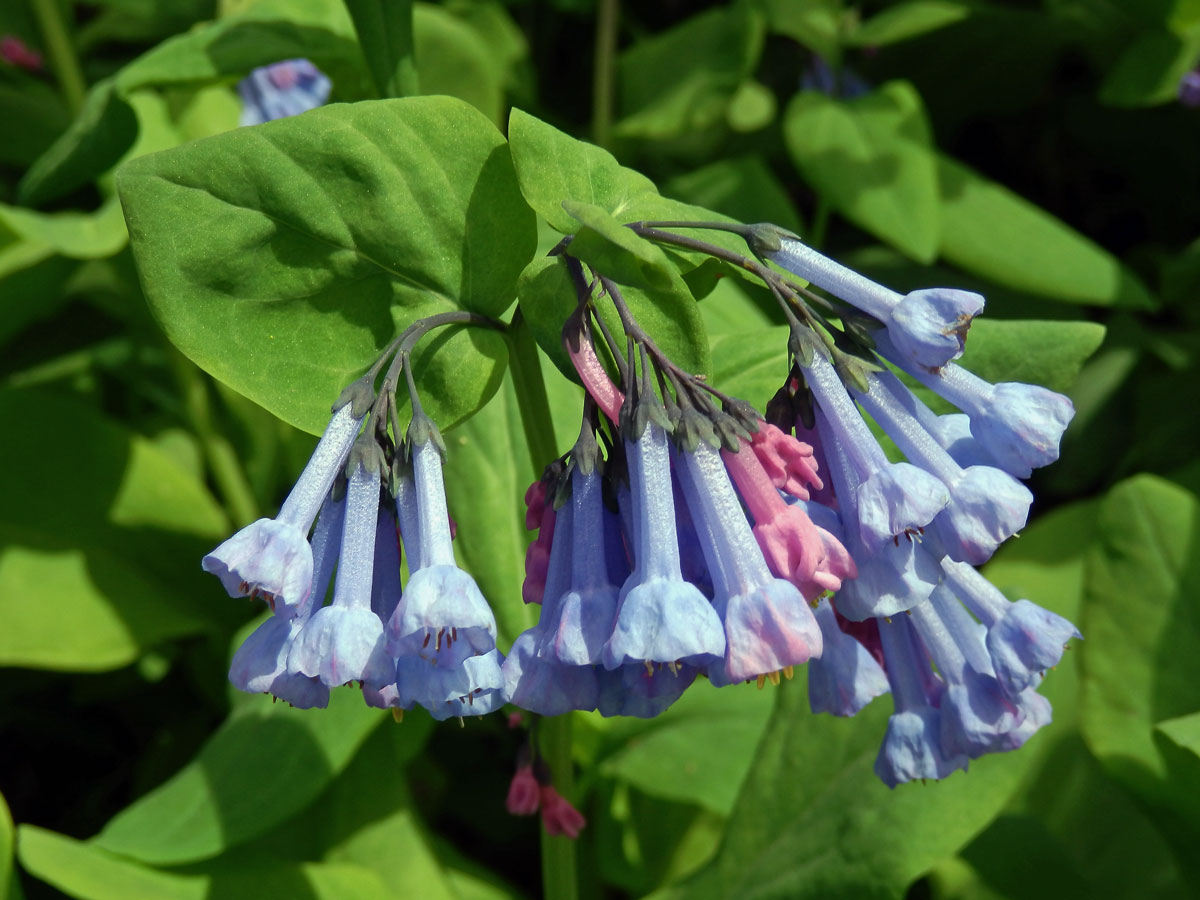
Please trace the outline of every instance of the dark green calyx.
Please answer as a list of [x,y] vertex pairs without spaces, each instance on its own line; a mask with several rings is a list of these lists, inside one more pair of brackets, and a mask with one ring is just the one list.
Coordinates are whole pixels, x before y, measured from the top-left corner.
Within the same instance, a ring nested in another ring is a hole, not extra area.
[[377,472],[382,480],[389,476],[390,468],[384,450],[372,435],[365,432],[356,439],[348,457],[345,471],[348,477],[360,467],[367,472]]
[[356,418],[362,418],[370,409],[375,399],[375,395],[372,378],[363,376],[350,384],[343,390],[331,408],[331,412],[335,413],[347,404],[351,404],[351,413]]
[[799,240],[800,238],[792,232],[769,223],[756,223],[746,226],[745,239],[750,250],[758,258],[763,261],[768,254],[778,252],[781,248],[783,239]]
[[440,456],[445,460],[446,452],[444,441],[435,423],[426,415],[422,412],[416,412],[413,416],[408,428],[406,438],[409,445],[413,448],[432,442],[439,452]]

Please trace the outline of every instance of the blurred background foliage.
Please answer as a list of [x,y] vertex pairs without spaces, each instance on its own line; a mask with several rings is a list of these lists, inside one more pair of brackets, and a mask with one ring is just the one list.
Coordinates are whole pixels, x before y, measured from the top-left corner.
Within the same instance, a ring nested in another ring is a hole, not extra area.
[[[1200,330],[1200,111],[1177,100],[1179,80],[1200,61],[1200,4],[1192,0],[905,0],[755,0],[624,4],[603,0],[413,3],[418,91],[460,96],[504,128],[512,105],[605,146],[672,196],[748,221],[773,220],[896,290],[941,283],[980,290],[989,300],[964,362],[990,377],[1035,380],[1069,392],[1079,409],[1058,464],[1035,476],[1036,518],[986,569],[997,585],[1077,621],[1085,635],[1044,685],[1056,719],[1019,753],[987,758],[944,782],[888,791],[870,774],[888,701],[847,722],[808,714],[802,677],[777,689],[695,687],[668,713],[648,723],[577,715],[578,802],[591,823],[580,840],[581,896],[1027,898],[1196,896],[1200,885],[1200,605],[1196,385]],[[197,560],[233,527],[274,511],[314,442],[200,371],[168,343],[146,310],[111,175],[121,161],[236,126],[236,82],[256,66],[306,56],[332,77],[335,102],[376,97],[376,84],[342,0],[34,0],[0,5],[0,31],[45,57],[39,68],[0,61],[0,472],[0,898],[528,898],[540,894],[536,821],[508,818],[503,801],[521,735],[500,716],[442,727],[415,713],[398,726],[339,691],[329,710],[307,714],[227,691],[224,667],[255,610],[224,598]],[[525,534],[518,499],[533,476],[510,386],[449,435],[451,506],[468,540],[459,549],[500,609],[517,610]],[[761,405],[781,380],[783,340],[769,350],[761,330],[777,324],[763,295],[723,278],[701,304],[718,384]],[[545,366],[562,449],[572,438],[579,391]]]

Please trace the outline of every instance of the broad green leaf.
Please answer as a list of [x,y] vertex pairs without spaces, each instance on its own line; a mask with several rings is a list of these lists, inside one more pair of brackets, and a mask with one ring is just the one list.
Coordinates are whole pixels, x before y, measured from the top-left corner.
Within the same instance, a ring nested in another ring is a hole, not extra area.
[[679,275],[659,246],[638,236],[618,222],[602,208],[594,204],[565,200],[562,207],[581,224],[566,252],[584,262],[595,270],[621,284],[645,288],[680,289]]
[[160,43],[123,68],[116,77],[117,89],[126,93],[142,87],[214,81],[228,76],[243,77],[256,67],[298,57],[308,58],[331,77],[341,97],[354,96],[365,75],[361,72],[362,56],[355,41],[353,24],[342,0],[255,0],[236,13],[202,25]]
[[[328,406],[402,328],[425,316],[459,308],[495,317],[511,303],[516,278],[535,247],[534,218],[521,198],[507,148],[497,130],[478,112],[455,99],[422,97],[327,107],[296,117],[224,134],[130,162],[117,175],[145,292],[168,337],[202,368],[286,421],[317,434],[328,420]],[[445,428],[471,414],[496,390],[504,368],[504,341],[490,329],[460,328],[438,332],[420,343],[414,363],[425,409]]]
[[751,3],[738,3],[701,12],[667,31],[634,43],[620,58],[617,72],[622,116],[613,129],[621,138],[664,139],[704,130],[720,122],[740,85],[754,71],[761,53],[764,34],[764,19]]
[[803,226],[783,184],[777,179],[761,156],[745,156],[721,160],[672,179],[665,184],[664,191],[689,203],[709,208],[739,221],[748,223],[768,221],[798,234],[803,233]]
[[[1200,504],[1192,493],[1153,476],[1143,475],[1122,482],[1107,495],[1099,515],[1099,540],[1087,562],[1087,603],[1081,629],[1087,638],[1080,650],[1083,672],[1083,732],[1089,746],[1112,776],[1139,796],[1162,820],[1164,832],[1195,877],[1200,877],[1191,848],[1200,836],[1200,813],[1192,791],[1182,790],[1171,778],[1175,762],[1154,739],[1157,724],[1196,713],[1200,703],[1195,687],[1200,676],[1200,660],[1194,650],[1200,640],[1200,555],[1195,551]],[[1177,721],[1161,733],[1170,739],[1185,732],[1187,725]]]
[[[765,405],[784,384],[789,374],[788,345],[789,330],[787,326],[760,325],[748,314],[742,330],[718,336],[713,342],[714,387],[750,402],[760,411],[765,410]],[[710,296],[704,302],[706,307],[714,298]],[[748,325],[754,330],[745,330]]]
[[621,166],[612,155],[603,149],[571,137],[519,109],[513,109],[510,115],[508,135],[521,190],[527,203],[553,227],[564,234],[573,234],[581,224],[562,207],[563,200],[572,200],[599,206],[620,221],[635,221],[638,217],[629,215],[645,197],[657,195],[657,190],[650,180],[634,170]]
[[52,85],[32,78],[16,83],[0,82],[0,122],[21,122],[21,128],[6,128],[5,139],[0,142],[0,163],[20,169],[33,164],[54,142],[71,123],[71,116],[58,92]]
[[776,117],[778,106],[774,93],[765,85],[753,79],[746,79],[738,87],[731,98],[725,112],[725,119],[728,125],[733,131],[747,133],[759,130],[768,126]]
[[505,117],[504,86],[505,69],[486,36],[453,12],[442,7],[423,3],[414,3],[414,20],[416,63],[420,92],[424,94],[445,94],[457,97],[473,105],[492,121],[500,125]]
[[1156,730],[1160,732],[1176,745],[1188,751],[1195,756],[1200,757],[1200,711],[1160,722],[1156,726]]
[[654,797],[699,805],[719,815],[729,815],[771,713],[771,695],[747,684],[718,689],[698,682],[662,717],[601,762],[600,773],[623,781]]
[[98,259],[113,255],[124,247],[128,237],[122,221],[120,204],[116,197],[111,197],[97,210],[91,213],[69,212],[45,213],[0,203],[0,228],[20,238],[42,246],[53,252],[75,259]]
[[918,37],[961,21],[971,14],[971,4],[954,0],[908,0],[880,11],[850,32],[846,40],[847,45],[859,47],[881,47]]
[[1139,34],[1120,56],[1101,84],[1098,96],[1101,102],[1114,106],[1125,107],[1151,106],[1176,101],[1180,79],[1195,66],[1200,52],[1200,28],[1194,27],[1187,33],[1181,34],[1157,30],[1148,30]]
[[409,0],[347,0],[346,5],[350,13],[362,51],[379,96],[383,98],[408,96],[417,93],[417,76],[413,45],[413,3]]
[[0,344],[5,343],[32,322],[50,317],[69,300],[64,287],[78,266],[77,262],[56,254],[43,241],[21,240],[0,248]]
[[1156,303],[1138,278],[1110,254],[1037,206],[946,156],[937,157],[941,196],[942,231],[939,249],[943,257],[955,265],[1006,286],[1029,293],[1077,303],[1150,308]]
[[287,863],[265,858],[236,865],[225,865],[220,861],[183,871],[167,872],[141,864],[87,843],[32,825],[22,825],[18,831],[20,864],[31,874],[79,900],[204,900],[219,897],[223,900],[287,900],[301,896],[307,900],[385,900],[392,895],[374,872],[360,866],[326,863]]
[[769,32],[791,38],[831,63],[835,63],[841,55],[841,24],[843,13],[841,0],[808,0],[804,3],[793,0],[765,0],[764,4]]
[[44,154],[26,171],[17,187],[17,199],[25,206],[37,206],[65,195],[87,183],[113,166],[133,143],[137,134],[137,121],[129,104],[116,93],[113,79],[106,79],[93,86],[78,117]]
[[[660,348],[678,365],[690,372],[708,374],[711,369],[711,359],[703,322],[693,297],[680,280],[679,287],[668,290],[647,290],[631,287],[623,288],[622,292],[634,317]],[[576,308],[575,288],[563,259],[555,257],[534,260],[522,274],[518,289],[521,307],[532,332],[542,349],[568,378],[577,380],[561,340],[562,326]],[[620,341],[621,325],[610,300],[601,300],[597,305],[612,333]]]
[[1054,321],[996,320],[983,317],[973,321],[961,364],[990,382],[1013,381],[1039,384],[1056,391],[1068,391],[1074,384],[1083,365],[1099,348],[1105,337],[1105,327],[1093,322]]
[[885,731],[890,704],[884,697],[850,720],[809,714],[805,678],[798,670],[796,679],[780,687],[774,712],[727,827],[725,840],[715,860],[692,880],[654,896],[695,899],[723,897],[762,898],[901,897],[912,880],[960,848],[985,827],[1007,800],[1034,755],[1022,753],[992,756],[974,763],[969,773],[957,773],[942,782],[903,785],[890,792],[871,771]]
[[365,706],[357,688],[333,690],[328,709],[317,712],[270,703],[265,696],[244,702],[201,749],[195,760],[166,782],[116,815],[92,842],[97,847],[150,864],[178,864],[210,858],[261,835],[311,803],[347,765],[369,734],[388,717]]
[[845,102],[811,90],[795,95],[782,120],[789,155],[809,183],[842,215],[914,258],[929,263],[935,256],[942,230],[939,211],[937,167],[921,97],[908,82],[892,81],[859,98]]
[[[0,447],[0,467],[13,474],[0,497],[0,606],[6,625],[0,632],[0,663],[75,671],[94,671],[124,666],[160,641],[212,627],[193,599],[202,580],[195,562],[226,530],[226,519],[201,482],[143,438],[102,417],[76,399],[48,392],[10,390],[0,392],[0,419],[17,424]],[[69,442],[53,438],[65,427],[71,431]],[[71,476],[85,470],[86,479]]]

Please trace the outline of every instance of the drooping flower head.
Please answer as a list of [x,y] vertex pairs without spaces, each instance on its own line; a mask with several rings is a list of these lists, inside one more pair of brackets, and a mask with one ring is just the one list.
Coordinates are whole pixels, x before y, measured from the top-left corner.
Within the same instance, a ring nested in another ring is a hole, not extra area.
[[244,126],[261,124],[273,120],[297,115],[325,104],[329,98],[332,86],[330,79],[307,59],[292,59],[257,68],[238,84],[238,92],[244,104],[239,123]]

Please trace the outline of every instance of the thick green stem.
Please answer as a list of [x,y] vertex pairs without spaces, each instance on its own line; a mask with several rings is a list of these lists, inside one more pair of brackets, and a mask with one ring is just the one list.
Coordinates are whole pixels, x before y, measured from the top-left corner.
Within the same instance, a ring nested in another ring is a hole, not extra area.
[[[509,330],[510,346],[510,364],[525,436],[535,473],[540,473],[543,467],[558,455],[549,405],[540,367],[536,343],[518,308]],[[548,900],[577,900],[576,843],[568,837],[553,837],[542,831],[543,896]],[[550,768],[556,789],[568,800],[572,799],[574,778],[572,757],[571,716],[566,715],[539,719],[537,728],[542,756]]]
[[553,423],[539,362],[537,345],[519,309],[514,315],[509,329],[510,347],[510,366],[522,421],[522,425],[535,475],[540,475],[543,468],[559,455],[554,435]]
[[76,53],[67,28],[62,18],[62,11],[57,0],[32,0],[31,4],[43,36],[50,62],[71,112],[76,115],[82,107],[87,88]]
[[[541,842],[542,852],[543,892],[544,900],[575,900],[578,896],[578,882],[576,870],[576,844],[574,839],[563,836],[550,836],[543,829]],[[574,777],[572,755],[572,717],[568,714],[540,719],[538,726],[541,753],[552,773],[555,787],[567,800],[572,798]]]
[[597,146],[606,147],[610,145],[614,86],[614,68],[619,7],[619,0],[598,0],[596,31],[593,66],[593,114],[592,137]]
[[235,451],[229,440],[218,431],[212,418],[210,396],[207,382],[195,365],[172,348],[167,348],[171,365],[180,388],[189,425],[200,441],[206,463],[226,509],[236,527],[240,528],[258,518],[258,508],[251,488]]

